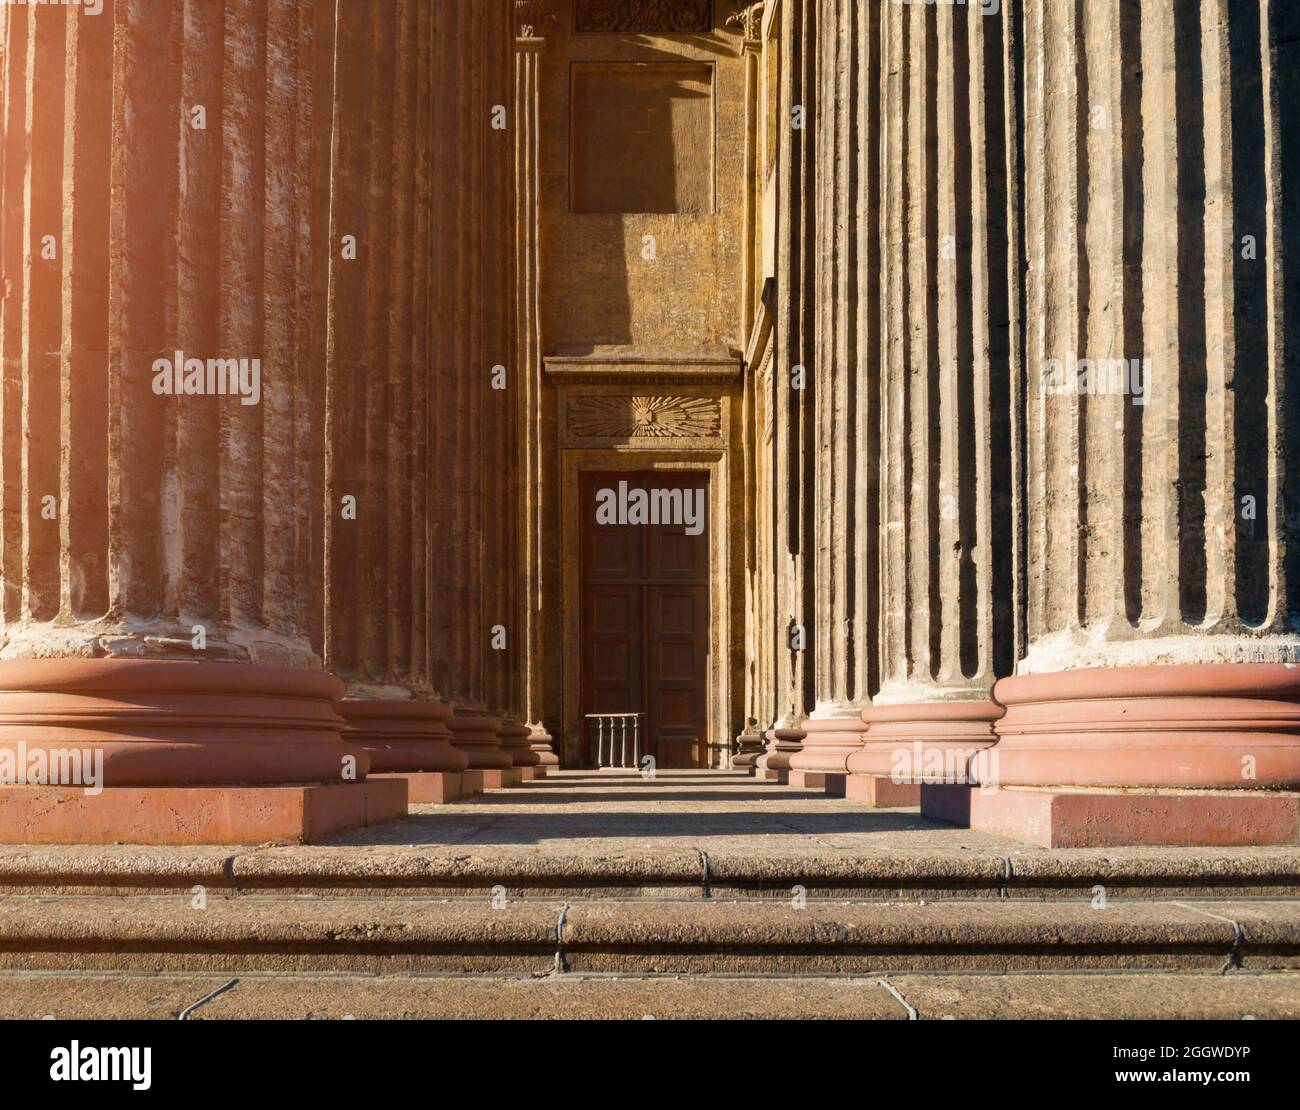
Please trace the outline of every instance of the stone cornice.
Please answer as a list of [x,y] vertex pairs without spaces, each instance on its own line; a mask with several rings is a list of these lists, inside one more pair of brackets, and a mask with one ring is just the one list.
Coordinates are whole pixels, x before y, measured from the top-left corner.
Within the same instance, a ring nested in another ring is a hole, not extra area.
[[544,359],[545,372],[550,379],[561,382],[626,382],[635,383],[670,382],[680,383],[738,382],[741,375],[741,361],[739,356],[617,356],[585,355],[581,356],[553,356]]

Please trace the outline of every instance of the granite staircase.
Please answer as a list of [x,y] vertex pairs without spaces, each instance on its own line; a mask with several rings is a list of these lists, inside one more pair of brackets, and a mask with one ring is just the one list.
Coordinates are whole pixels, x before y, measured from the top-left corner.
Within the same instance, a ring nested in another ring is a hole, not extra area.
[[989,856],[957,850],[904,857],[782,856],[694,851],[572,855],[485,847],[340,850],[336,848],[155,849],[122,847],[9,849],[0,854],[0,1017],[445,1017],[745,1017],[906,1019],[988,1017],[1300,1017],[1300,854],[1290,850],[1194,854],[1138,852]]

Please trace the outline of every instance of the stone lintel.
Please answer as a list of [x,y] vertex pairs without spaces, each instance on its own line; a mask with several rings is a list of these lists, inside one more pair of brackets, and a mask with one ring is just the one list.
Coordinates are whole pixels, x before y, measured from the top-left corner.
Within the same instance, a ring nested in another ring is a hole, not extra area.
[[622,355],[609,353],[577,356],[560,355],[544,358],[544,369],[552,380],[564,382],[696,382],[704,384],[712,382],[739,382],[743,366],[739,354],[715,355]]

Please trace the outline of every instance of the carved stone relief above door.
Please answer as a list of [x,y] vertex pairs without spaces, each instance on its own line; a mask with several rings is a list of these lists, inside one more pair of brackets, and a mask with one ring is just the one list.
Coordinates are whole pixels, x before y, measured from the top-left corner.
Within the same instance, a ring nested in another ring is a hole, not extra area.
[[596,395],[573,397],[568,401],[567,426],[570,437],[581,439],[646,439],[719,437],[721,427],[721,411],[718,399],[709,397]]

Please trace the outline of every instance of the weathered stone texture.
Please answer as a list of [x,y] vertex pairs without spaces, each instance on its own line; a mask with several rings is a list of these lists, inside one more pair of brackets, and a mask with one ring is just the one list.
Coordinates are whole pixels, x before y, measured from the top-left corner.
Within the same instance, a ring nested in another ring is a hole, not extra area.
[[[1297,654],[1296,441],[1300,428],[1294,385],[1295,280],[1285,246],[1295,234],[1295,13],[1288,5],[1078,6],[1053,0],[1026,6],[1023,24],[1025,78],[1026,410],[1029,650],[1021,669],[1039,671],[1122,663],[1285,660]],[[1093,359],[1094,378],[1105,378],[1107,359],[1143,360],[1144,405],[1116,392],[1050,392],[1048,360]]]
[[[313,505],[320,489],[306,458],[320,449],[319,407],[313,405],[312,243],[324,233],[324,210],[312,188],[311,165],[320,122],[314,111],[318,34],[328,34],[325,4],[288,2],[170,5],[120,0],[95,18],[61,6],[4,7],[4,240],[2,532],[4,655],[192,655],[195,624],[205,628],[204,658],[319,666],[309,635],[314,592],[301,567],[310,560]],[[261,403],[246,406],[233,396],[158,396],[153,363],[179,353],[188,358],[260,359]]]

